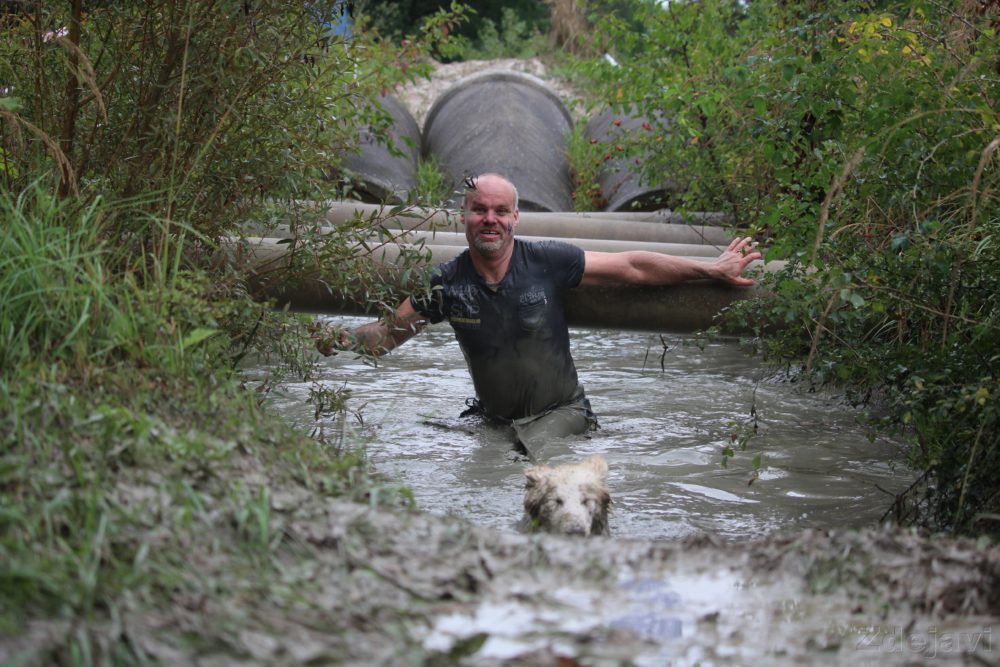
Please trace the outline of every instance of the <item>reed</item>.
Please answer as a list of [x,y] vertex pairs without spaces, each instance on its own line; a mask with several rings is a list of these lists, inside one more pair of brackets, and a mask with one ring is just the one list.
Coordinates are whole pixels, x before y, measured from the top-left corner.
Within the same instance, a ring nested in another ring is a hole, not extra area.
[[545,4],[550,8],[551,16],[551,35],[556,47],[577,55],[585,55],[587,51],[587,45],[589,37],[588,26],[586,19],[587,0],[545,0]]
[[[216,237],[251,216],[266,220],[278,210],[271,198],[318,197],[330,187],[323,174],[366,119],[351,113],[354,101],[376,95],[406,59],[391,47],[368,51],[364,37],[351,46],[326,36],[321,13],[334,2],[289,9],[286,2],[208,3],[155,0],[145,3],[113,3],[82,14],[82,3],[26,2],[0,13],[0,220],[0,610],[0,652],[24,664],[148,664],[154,661],[134,627],[123,628],[121,618],[149,618],[163,610],[177,610],[210,591],[236,601],[250,585],[289,602],[299,593],[281,584],[280,554],[290,548],[271,501],[282,492],[316,499],[337,496],[408,505],[406,494],[371,477],[356,442],[329,443],[320,431],[312,438],[264,415],[261,405],[286,372],[308,383],[314,361],[303,318],[248,299],[245,274],[213,248]],[[222,642],[222,626],[239,622],[235,603],[219,625],[197,622],[202,643]],[[246,358],[267,360],[270,376],[256,383],[241,377],[236,368]],[[325,269],[335,274],[342,257],[330,240]],[[325,389],[326,404],[343,407],[334,390]],[[52,629],[42,641],[30,633],[39,624]],[[316,415],[327,423],[344,417],[339,413]]]

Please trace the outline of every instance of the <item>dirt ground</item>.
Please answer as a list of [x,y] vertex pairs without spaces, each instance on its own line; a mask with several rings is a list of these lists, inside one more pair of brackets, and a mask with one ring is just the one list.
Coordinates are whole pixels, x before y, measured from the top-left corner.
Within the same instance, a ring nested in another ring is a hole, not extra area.
[[[278,580],[255,576],[193,544],[190,563],[193,576],[210,583],[201,594],[174,592],[170,603],[152,609],[132,598],[117,601],[110,617],[87,631],[129,646],[134,652],[157,664],[218,666],[331,664],[344,665],[606,666],[723,665],[994,665],[1000,663],[1000,636],[992,635],[1000,617],[1000,549],[968,541],[920,537],[903,530],[879,529],[839,533],[804,531],[747,543],[725,543],[706,537],[670,543],[604,538],[590,539],[494,532],[458,520],[316,497],[298,487],[275,491],[271,503],[285,540],[275,555],[280,561]],[[0,642],[0,663],[18,657],[17,665],[48,665],[56,645],[75,632],[68,621],[33,622],[25,635]]]
[[398,644],[386,640],[387,625],[352,645],[359,664],[438,664],[499,665],[593,665],[796,664],[905,665],[934,660],[943,664],[998,664],[1000,652],[991,633],[1000,613],[1000,549],[963,541],[922,538],[905,531],[887,529],[845,533],[801,532],[745,544],[727,544],[708,538],[669,543],[494,533],[458,521],[417,514],[376,512],[354,505],[326,504],[298,514],[288,523],[294,535],[317,548],[318,565],[328,586],[340,580],[344,593],[372,605],[394,599],[421,611],[401,626]]

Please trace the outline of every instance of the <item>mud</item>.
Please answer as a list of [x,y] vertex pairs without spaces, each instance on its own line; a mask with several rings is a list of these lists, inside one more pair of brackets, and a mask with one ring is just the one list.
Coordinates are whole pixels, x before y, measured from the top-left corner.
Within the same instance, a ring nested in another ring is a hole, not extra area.
[[[375,510],[360,504],[305,498],[283,513],[287,545],[281,556],[285,577],[280,590],[258,591],[248,581],[228,595],[178,601],[173,610],[131,618],[132,641],[165,664],[246,665],[304,664],[419,665],[901,665],[930,661],[942,664],[996,664],[999,657],[993,630],[1000,612],[1000,550],[965,541],[932,540],[894,529],[837,533],[811,530],[751,543],[725,543],[706,538],[664,543],[608,538],[578,539],[496,532],[456,520],[411,512]],[[240,620],[233,634],[219,633],[213,645],[195,648],[202,618]]]
[[[162,523],[173,514],[151,490],[156,480],[137,477],[121,488],[121,505],[149,519],[140,540],[156,551],[173,539],[183,541],[184,554],[174,587],[132,590],[102,603],[99,618],[53,617],[32,622],[17,636],[0,636],[0,664],[136,664],[221,666],[330,664],[341,665],[609,666],[716,665],[822,665],[999,664],[1000,652],[994,630],[1000,620],[1000,547],[981,542],[922,536],[895,528],[835,531],[812,529],[750,541],[727,541],[705,535],[666,542],[619,537],[575,538],[494,530],[461,519],[379,506],[375,486],[361,503],[321,496],[260,461],[237,455],[214,466],[204,494],[206,530],[173,532]],[[212,494],[226,480],[246,483],[250,498],[268,488],[268,548],[244,551],[234,527],[239,508]],[[87,650],[83,656],[65,648],[72,637]]]

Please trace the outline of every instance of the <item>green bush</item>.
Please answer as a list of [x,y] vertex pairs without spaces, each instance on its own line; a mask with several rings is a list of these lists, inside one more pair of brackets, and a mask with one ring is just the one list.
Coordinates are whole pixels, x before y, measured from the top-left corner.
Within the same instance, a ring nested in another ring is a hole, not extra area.
[[459,2],[455,0],[357,0],[354,4],[358,20],[388,38],[397,40],[405,36],[413,25],[418,24],[441,12],[462,18],[458,21],[450,22],[444,30],[451,39],[435,45],[434,55],[444,62],[455,60],[476,60],[504,57],[533,57],[540,52],[547,40],[544,36],[549,32],[550,11],[541,0],[477,0],[473,2]]
[[[178,3],[168,0],[139,3],[117,3],[83,12],[80,0],[68,3],[28,3],[26,12],[0,15],[0,60],[7,63],[31,63],[31,67],[10,68],[3,73],[8,98],[0,127],[0,148],[5,159],[0,182],[7,191],[19,191],[40,173],[54,171],[63,195],[77,191],[86,201],[99,194],[114,200],[141,198],[145,209],[162,220],[183,220],[207,237],[232,230],[241,219],[257,215],[268,199],[326,197],[335,189],[325,177],[345,150],[355,145],[360,123],[379,124],[369,100],[387,87],[427,70],[415,61],[431,47],[417,38],[399,48],[358,30],[349,43],[332,36],[325,24],[340,12],[336,0],[304,3],[295,9],[282,2]],[[441,13],[428,19],[431,24],[452,20]]]
[[997,209],[1000,55],[995,23],[971,9],[931,2],[897,3],[836,2],[821,6],[808,2],[706,0],[699,2],[635,2],[629,24],[611,14],[599,18],[598,35],[620,64],[618,68],[596,59],[581,71],[601,88],[607,102],[624,109],[633,104],[645,115],[662,113],[673,123],[671,131],[640,142],[642,161],[652,182],[670,176],[685,182],[684,206],[697,210],[725,210],[760,239],[770,259],[787,259],[791,267],[772,281],[778,298],[761,308],[756,320],[780,324],[782,332],[767,339],[776,359],[801,359],[815,382],[843,382],[858,398],[878,400],[888,416],[881,424],[899,429],[913,443],[911,462],[927,476],[915,521],[962,530],[990,530],[1000,505],[1000,486],[989,472],[996,465],[996,420],[1000,413],[997,280],[1000,270]]

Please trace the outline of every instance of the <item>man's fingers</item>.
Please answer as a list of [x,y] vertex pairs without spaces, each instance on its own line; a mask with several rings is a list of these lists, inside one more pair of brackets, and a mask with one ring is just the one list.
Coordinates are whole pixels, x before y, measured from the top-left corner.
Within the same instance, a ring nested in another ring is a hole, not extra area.
[[335,356],[338,352],[337,350],[321,341],[316,340],[316,350],[325,356]]
[[329,327],[321,325],[310,325],[309,330],[314,336],[316,349],[322,354],[326,356],[332,356],[336,355],[338,351],[349,350],[353,345],[353,341],[349,331],[344,328],[339,326],[333,327]]
[[727,266],[725,280],[733,285],[742,286],[750,286],[757,284],[755,280],[742,275],[752,262],[762,259],[762,253],[754,247],[753,238],[749,237],[738,237],[733,239],[719,260]]

